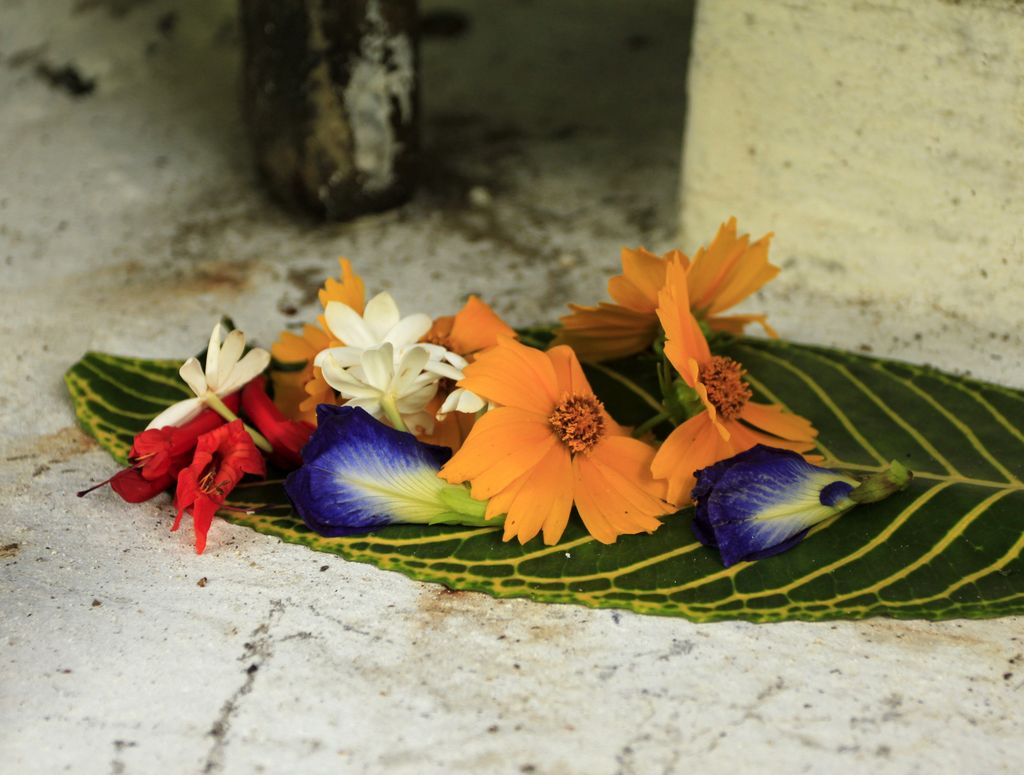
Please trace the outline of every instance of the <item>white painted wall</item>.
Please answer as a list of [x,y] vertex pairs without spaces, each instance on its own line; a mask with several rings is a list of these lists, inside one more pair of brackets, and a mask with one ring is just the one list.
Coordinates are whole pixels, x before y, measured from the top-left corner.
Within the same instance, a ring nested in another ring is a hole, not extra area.
[[[682,245],[692,248],[709,238],[718,222],[733,213],[752,232],[776,231],[773,256],[786,269],[762,299],[788,336],[902,356],[1023,385],[1021,330],[1024,318],[1024,3],[993,0],[953,3],[942,0],[706,0],[698,4],[689,77],[689,105],[682,178]],[[837,306],[845,309],[840,327],[828,318]]]

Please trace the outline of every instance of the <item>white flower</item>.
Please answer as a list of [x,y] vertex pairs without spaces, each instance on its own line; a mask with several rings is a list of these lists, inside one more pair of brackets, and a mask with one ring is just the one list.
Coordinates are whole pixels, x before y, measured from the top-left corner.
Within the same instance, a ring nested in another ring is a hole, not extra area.
[[[438,381],[444,377],[458,383],[468,362],[464,358],[438,345],[418,343],[432,325],[431,318],[423,313],[402,318],[394,299],[384,291],[368,301],[363,316],[342,302],[330,301],[325,309],[325,320],[332,334],[345,343],[344,347],[332,348],[319,353],[314,364],[322,370],[326,381],[353,405],[360,406],[377,418],[388,415],[388,400],[394,401],[399,415],[429,434],[434,424],[424,409],[436,393]],[[452,411],[476,413],[485,407],[485,402],[473,393],[458,387],[446,399],[435,419],[441,421]],[[384,373],[381,351],[384,344],[391,345],[391,372]],[[405,360],[414,349],[426,352],[409,361]],[[379,353],[370,357],[370,368],[364,359],[371,350]]]
[[432,321],[427,314],[415,314],[402,318],[394,300],[387,292],[381,292],[367,303],[362,316],[346,304],[336,301],[329,302],[325,309],[325,320],[330,331],[338,340],[353,348],[370,349],[385,343],[391,343],[400,354],[406,347],[419,341],[431,327]]
[[239,330],[231,330],[221,343],[223,328],[219,322],[212,331],[206,357],[205,372],[195,357],[190,358],[180,367],[179,374],[196,396],[179,402],[167,408],[150,422],[146,429],[183,425],[198,416],[205,407],[209,396],[223,397],[234,393],[265,370],[269,364],[271,357],[269,352],[260,348],[253,348],[242,357],[245,346],[245,334]]
[[[456,387],[445,399],[435,416],[436,421],[442,421],[452,412],[475,414],[487,408],[487,402],[482,398],[466,388]],[[432,369],[441,376],[446,377],[456,383],[464,378],[463,371],[469,362],[463,357],[442,347],[434,345],[428,345],[432,350],[432,357],[426,368]]]
[[[433,428],[433,419],[424,409],[436,393],[439,379],[438,364],[432,362],[430,345],[415,345],[398,352],[390,341],[368,349],[350,346],[326,349],[317,355],[314,364],[321,369],[324,379],[347,400],[347,405],[362,408],[375,418],[387,418],[398,429],[429,433]],[[442,372],[446,364],[440,364]]]
[[442,421],[452,412],[458,412],[474,414],[484,409],[488,403],[475,393],[464,388],[458,387],[447,397],[436,415],[437,421]]

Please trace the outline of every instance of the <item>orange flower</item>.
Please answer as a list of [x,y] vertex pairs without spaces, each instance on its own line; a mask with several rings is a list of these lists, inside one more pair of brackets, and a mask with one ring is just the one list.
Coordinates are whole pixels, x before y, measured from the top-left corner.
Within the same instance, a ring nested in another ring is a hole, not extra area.
[[451,483],[471,482],[474,499],[488,499],[486,518],[506,514],[504,540],[517,537],[522,544],[543,531],[544,544],[554,544],[561,538],[574,503],[587,529],[599,542],[612,543],[619,535],[653,531],[660,526],[659,517],[673,510],[663,501],[665,485],[653,479],[649,470],[655,450],[630,436],[610,417],[592,391],[572,349],[560,345],[544,353],[502,336],[495,347],[482,354],[465,369],[465,378],[458,384],[498,405],[479,419],[459,452],[442,469],[439,475]]
[[474,295],[470,295],[465,305],[456,315],[439,317],[421,341],[440,345],[464,357],[468,357],[477,352],[494,346],[499,336],[516,337],[515,331],[504,322],[493,310],[490,306]]
[[[284,370],[272,368],[270,374],[274,390],[274,403],[287,418],[316,424],[316,406],[321,403],[337,404],[336,394],[323,378],[320,369],[314,367],[313,360],[321,350],[342,344],[331,337],[323,315],[318,316],[319,326],[305,324],[301,336],[286,331],[282,332],[270,350],[275,362],[291,366],[304,365],[298,368]],[[323,308],[331,301],[341,301],[361,314],[365,304],[365,288],[362,279],[352,271],[351,263],[345,258],[338,258],[342,273],[340,281],[329,277],[317,294]]]
[[621,254],[623,273],[611,278],[608,283],[608,292],[616,304],[602,303],[596,306],[569,305],[574,313],[561,318],[562,327],[558,332],[553,344],[570,344],[581,359],[598,361],[619,358],[647,349],[658,336],[659,326],[656,314],[658,292],[664,283],[666,265],[672,258],[686,263],[687,258],[676,249],[659,258],[642,247],[634,250],[623,247]]
[[270,374],[274,390],[274,404],[289,419],[315,423],[315,403],[310,404],[307,386],[315,386],[318,397],[325,392],[319,388],[320,383],[331,394],[328,403],[335,403],[333,391],[326,384],[313,364],[313,360],[318,352],[330,345],[330,338],[317,326],[305,324],[301,336],[283,331],[270,349],[275,363],[294,366],[302,364],[301,368],[291,370],[271,369]]
[[778,335],[767,323],[765,315],[753,314],[721,316],[717,313],[734,306],[755,292],[777,275],[780,269],[768,262],[768,251],[772,233],[766,234],[751,245],[749,235],[737,236],[736,218],[732,217],[720,229],[708,248],[699,248],[688,268],[687,281],[691,310],[713,330],[741,334],[748,323],[758,322],[772,338]]
[[654,476],[668,480],[668,501],[679,504],[688,498],[695,482],[694,472],[749,449],[758,444],[804,452],[814,447],[817,432],[807,419],[786,412],[778,405],[761,404],[750,401],[753,392],[742,378],[746,372],[740,363],[726,356],[712,355],[705,337],[692,313],[686,272],[681,262],[673,261],[668,265],[665,286],[659,294],[658,317],[666,333],[665,354],[683,380],[698,396],[704,409],[673,430],[656,454],[651,469]]
[[[484,302],[472,294],[457,315],[438,317],[422,341],[442,346],[451,351],[472,361],[475,354],[496,345],[499,336],[516,337],[515,331],[510,327]],[[423,442],[446,447],[458,452],[476,421],[475,415],[458,411],[450,413],[436,424],[433,433],[417,437]],[[435,415],[455,386],[448,380],[442,380],[439,386],[438,393],[426,409]]]
[[713,330],[739,334],[751,322],[759,322],[771,336],[777,335],[768,325],[764,315],[754,314],[719,316],[719,312],[735,305],[757,290],[776,275],[780,269],[768,263],[767,256],[771,233],[751,245],[747,234],[737,238],[735,217],[719,228],[714,240],[708,248],[700,247],[692,261],[676,249],[660,257],[642,248],[621,250],[623,273],[612,278],[607,285],[609,294],[617,304],[602,303],[596,306],[569,305],[574,313],[561,318],[562,325],[554,344],[570,344],[582,359],[598,361],[624,357],[646,349],[658,336],[660,329],[656,313],[659,292],[664,285],[666,266],[674,260],[686,268],[693,313]]
[[[318,297],[321,305],[325,310],[329,301],[340,301],[362,315],[365,303],[365,286],[361,277],[355,274],[348,259],[340,256],[339,263],[342,273],[340,280],[328,277],[324,285],[318,292]],[[325,331],[329,330],[323,315],[317,317],[321,328]]]

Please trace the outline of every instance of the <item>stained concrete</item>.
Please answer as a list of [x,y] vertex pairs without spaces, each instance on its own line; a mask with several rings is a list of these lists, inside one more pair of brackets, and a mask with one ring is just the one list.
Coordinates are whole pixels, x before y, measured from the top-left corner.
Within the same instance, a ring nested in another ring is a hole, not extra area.
[[[347,225],[319,226],[279,211],[256,190],[236,107],[237,47],[230,2],[2,1],[0,12],[0,258],[7,309],[0,326],[5,362],[0,410],[0,771],[13,773],[284,772],[646,773],[669,772],[1013,772],[1023,755],[1024,643],[1021,620],[754,625],[731,623],[708,625],[446,591],[217,522],[206,555],[194,556],[187,531],[171,535],[168,501],[132,507],[103,492],[78,501],[73,492],[112,473],[111,459],[76,429],[60,376],[87,348],[148,356],[184,355],[199,348],[222,311],[263,342],[315,313],[315,289],[340,253],[352,258],[371,288],[389,288],[405,310],[451,311],[467,291],[482,293],[516,324],[553,318],[566,300],[597,300],[622,244],[673,247],[688,7],[675,2],[426,3],[433,34],[424,44],[426,131],[424,191],[409,207]],[[784,336],[849,346],[853,334],[892,354],[913,356],[894,317],[835,307],[831,328],[804,326],[793,308],[814,309],[814,296],[796,291],[768,307]],[[38,66],[77,72],[52,82]],[[88,81],[93,91],[74,96],[74,84]]]

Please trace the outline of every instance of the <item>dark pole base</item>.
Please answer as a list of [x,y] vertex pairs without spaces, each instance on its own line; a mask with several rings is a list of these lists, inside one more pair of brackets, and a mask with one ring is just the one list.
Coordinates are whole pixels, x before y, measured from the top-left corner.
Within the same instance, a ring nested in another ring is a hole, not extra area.
[[399,205],[413,195],[418,147],[418,48],[416,0],[240,0],[241,26],[244,44],[244,108],[257,166],[275,198],[330,220],[342,220]]

